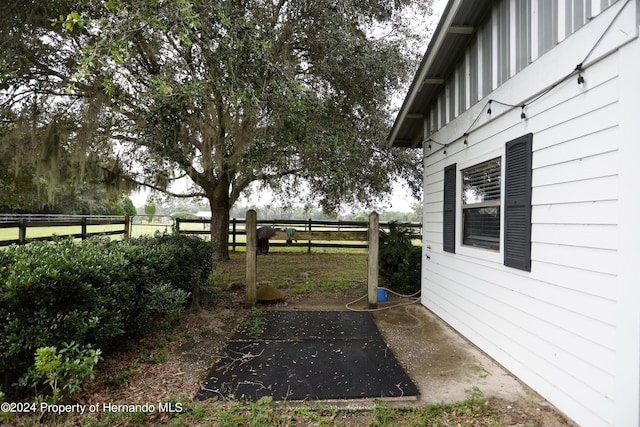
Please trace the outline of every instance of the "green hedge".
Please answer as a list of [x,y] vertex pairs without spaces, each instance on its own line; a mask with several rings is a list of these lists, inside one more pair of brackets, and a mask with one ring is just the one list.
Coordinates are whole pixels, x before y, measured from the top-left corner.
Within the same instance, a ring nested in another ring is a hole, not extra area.
[[16,393],[10,387],[33,363],[36,349],[48,346],[62,348],[65,343],[72,342],[107,349],[117,340],[134,335],[148,328],[157,315],[174,315],[182,309],[188,297],[201,283],[205,283],[212,267],[211,244],[196,237],[177,235],[156,235],[117,243],[105,238],[94,238],[79,243],[71,240],[52,242],[34,242],[24,246],[12,246],[0,251],[0,368],[3,376],[0,389],[9,395]]

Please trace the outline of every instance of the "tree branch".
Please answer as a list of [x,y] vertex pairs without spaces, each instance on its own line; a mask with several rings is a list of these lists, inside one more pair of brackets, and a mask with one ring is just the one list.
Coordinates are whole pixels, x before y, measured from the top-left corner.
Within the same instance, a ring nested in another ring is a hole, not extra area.
[[275,28],[283,8],[287,1],[288,0],[280,0],[276,6],[270,25],[271,25],[271,28]]
[[175,193],[146,182],[139,181],[132,178],[127,178],[132,182],[140,186],[149,188],[163,193],[173,197],[183,198],[206,197],[206,194],[201,192],[189,193],[185,194],[179,193]]

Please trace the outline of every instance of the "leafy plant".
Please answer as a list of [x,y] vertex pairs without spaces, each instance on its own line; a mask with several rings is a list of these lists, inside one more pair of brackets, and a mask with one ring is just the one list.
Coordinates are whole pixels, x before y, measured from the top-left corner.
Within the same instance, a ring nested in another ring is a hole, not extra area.
[[250,311],[246,321],[245,322],[245,327],[247,331],[247,335],[252,338],[256,338],[261,335],[263,331],[264,321],[262,314],[259,310],[254,307]]
[[[6,411],[2,410],[4,411],[0,411],[0,421],[6,421],[8,422],[12,420],[14,416],[14,412]],[[0,403],[6,402],[5,401],[5,392],[4,394],[1,390],[0,393]]]
[[421,276],[421,247],[413,245],[412,240],[414,236],[409,229],[404,228],[393,222],[389,224],[389,232],[382,231],[380,235],[379,264],[379,272],[381,277],[389,288],[400,293],[414,293],[420,290]]
[[176,288],[167,283],[158,283],[147,287],[146,294],[147,308],[154,314],[163,315],[169,317],[171,321],[178,319],[188,299],[190,294],[182,289]]
[[102,358],[100,349],[95,349],[90,345],[80,347],[78,343],[65,343],[60,351],[54,346],[37,348],[35,355],[35,363],[20,380],[21,385],[29,384],[37,390],[39,385],[44,384],[51,388],[53,402],[59,402],[71,397],[80,391],[82,385],[86,379],[94,377],[94,367]]

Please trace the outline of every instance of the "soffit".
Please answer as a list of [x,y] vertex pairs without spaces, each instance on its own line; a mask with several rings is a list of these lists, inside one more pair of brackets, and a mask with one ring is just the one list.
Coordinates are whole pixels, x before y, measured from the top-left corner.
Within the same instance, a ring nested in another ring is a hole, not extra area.
[[463,0],[450,0],[443,13],[437,28],[432,38],[389,135],[389,143],[395,147],[421,148],[422,144],[424,121],[424,116],[429,113],[429,108],[437,99],[447,80],[453,73],[457,64],[464,55],[465,49],[475,35],[478,28],[491,12],[493,1]]

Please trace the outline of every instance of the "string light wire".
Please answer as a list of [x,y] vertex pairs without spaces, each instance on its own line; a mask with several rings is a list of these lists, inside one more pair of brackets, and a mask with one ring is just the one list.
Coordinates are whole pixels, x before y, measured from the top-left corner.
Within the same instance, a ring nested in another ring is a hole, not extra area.
[[[582,75],[584,64],[590,57],[597,47],[607,34],[622,12],[632,0],[626,0],[608,25],[581,62],[573,70],[558,81],[549,86],[536,96],[528,101],[519,105],[506,103],[495,99],[489,99],[482,109],[478,113],[471,124],[461,137],[455,138],[454,141],[463,138],[463,143],[466,148],[469,144],[468,137],[485,110],[487,116],[491,116],[492,112],[492,103],[511,108],[521,108],[521,120],[527,119],[525,108],[541,99],[557,87],[574,76],[577,71],[578,75],[577,81],[580,86],[586,81]],[[447,146],[450,144],[444,144],[429,138],[429,150],[432,142],[444,147],[444,155],[447,155]]]

